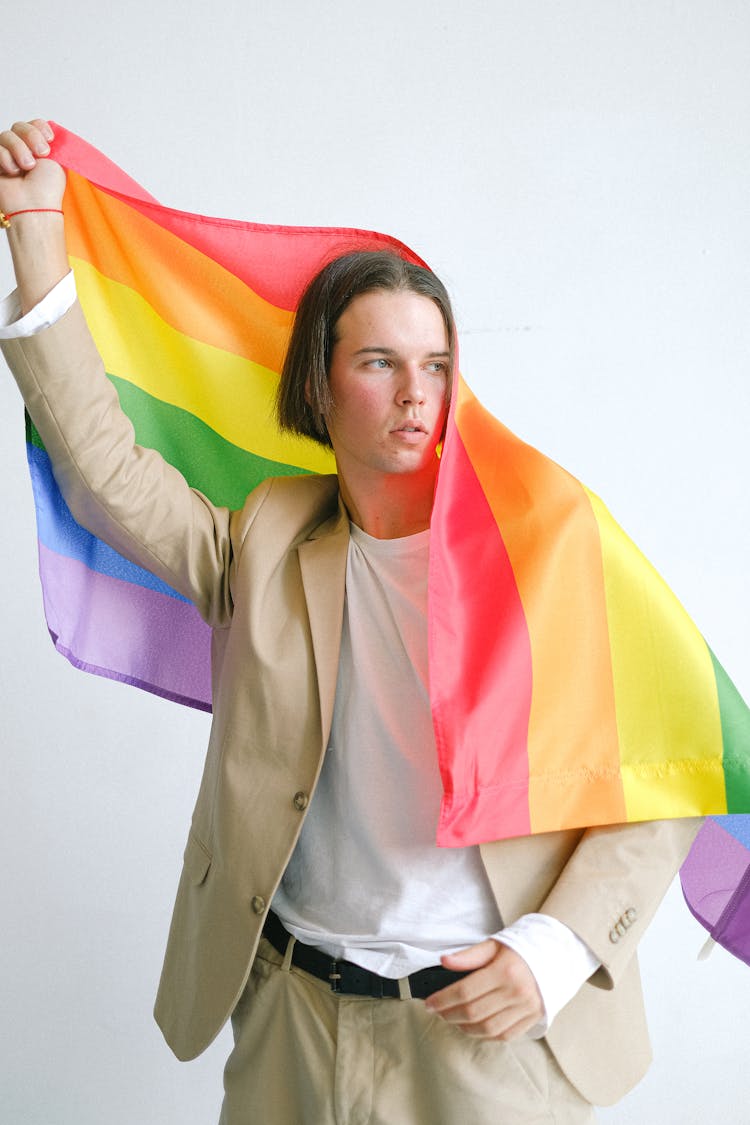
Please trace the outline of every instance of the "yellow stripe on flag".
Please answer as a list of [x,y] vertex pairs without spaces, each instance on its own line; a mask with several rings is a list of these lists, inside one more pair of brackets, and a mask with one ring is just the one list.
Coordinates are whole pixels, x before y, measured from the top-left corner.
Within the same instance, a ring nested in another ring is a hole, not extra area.
[[[673,593],[612,518],[600,498],[588,492],[600,530],[623,782],[629,820],[695,815],[726,808],[722,763],[722,735],[717,692],[710,654],[704,640]],[[665,762],[665,746],[670,754]]]
[[278,374],[248,360],[186,336],[167,325],[139,295],[125,286],[107,279],[86,262],[72,260],[79,294],[94,339],[109,373],[126,380],[156,398],[189,412],[230,442],[263,457],[315,472],[335,472],[332,453],[313,442],[280,433],[273,417]]

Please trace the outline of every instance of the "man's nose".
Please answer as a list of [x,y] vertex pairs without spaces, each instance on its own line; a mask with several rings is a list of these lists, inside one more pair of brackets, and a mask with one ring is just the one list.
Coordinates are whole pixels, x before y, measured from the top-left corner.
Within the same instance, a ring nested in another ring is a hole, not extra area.
[[398,393],[398,401],[403,404],[424,402],[425,397],[424,388],[424,374],[418,364],[409,364],[404,367]]

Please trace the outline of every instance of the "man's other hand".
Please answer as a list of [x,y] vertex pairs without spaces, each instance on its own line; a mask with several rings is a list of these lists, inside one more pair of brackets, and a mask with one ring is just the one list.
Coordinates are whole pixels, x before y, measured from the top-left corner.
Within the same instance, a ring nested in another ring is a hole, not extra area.
[[457,953],[444,956],[441,960],[444,967],[453,971],[468,972],[468,976],[432,995],[425,1001],[426,1008],[473,1037],[509,1041],[520,1037],[545,1018],[545,1008],[534,975],[520,955],[494,939],[489,939]]

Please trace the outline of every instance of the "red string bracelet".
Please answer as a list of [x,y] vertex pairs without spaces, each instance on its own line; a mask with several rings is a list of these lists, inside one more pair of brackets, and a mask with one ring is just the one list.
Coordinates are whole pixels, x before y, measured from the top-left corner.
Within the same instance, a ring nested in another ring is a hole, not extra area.
[[0,212],[0,227],[7,228],[10,226],[10,219],[18,215],[29,213],[52,213],[63,214],[63,210],[56,208],[31,208],[27,209],[22,209],[9,213]]

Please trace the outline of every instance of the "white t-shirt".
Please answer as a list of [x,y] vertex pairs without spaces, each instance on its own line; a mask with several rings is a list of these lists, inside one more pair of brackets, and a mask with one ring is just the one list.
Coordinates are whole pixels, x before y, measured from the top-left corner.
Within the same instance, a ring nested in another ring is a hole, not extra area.
[[429,531],[399,539],[377,540],[351,524],[341,648],[331,735],[321,776],[298,843],[272,907],[296,938],[393,979],[437,963],[441,955],[478,943],[503,927],[477,848],[437,848],[435,838],[442,793],[429,701],[427,646],[427,587]]

